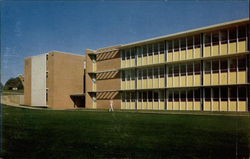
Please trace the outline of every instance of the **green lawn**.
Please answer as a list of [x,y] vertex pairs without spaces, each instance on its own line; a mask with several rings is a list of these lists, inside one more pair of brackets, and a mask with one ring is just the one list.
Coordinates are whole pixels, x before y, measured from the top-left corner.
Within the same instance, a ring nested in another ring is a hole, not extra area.
[[155,158],[153,159],[165,158],[236,158],[236,154],[241,158],[249,158],[250,146],[250,117],[221,116],[199,115],[150,114],[131,112],[118,112],[110,113],[102,111],[66,111],[44,110],[32,110],[3,106],[3,154],[5,158]]

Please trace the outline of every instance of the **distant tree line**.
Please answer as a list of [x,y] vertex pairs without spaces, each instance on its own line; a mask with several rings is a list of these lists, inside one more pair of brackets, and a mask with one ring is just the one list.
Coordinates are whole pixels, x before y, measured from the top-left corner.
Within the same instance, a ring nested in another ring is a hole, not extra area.
[[19,77],[15,77],[17,78],[11,78],[6,82],[4,86],[3,85],[1,82],[0,86],[2,91],[2,87],[4,90],[12,90],[13,88],[17,88],[18,90],[22,90],[23,89],[23,85],[22,82]]

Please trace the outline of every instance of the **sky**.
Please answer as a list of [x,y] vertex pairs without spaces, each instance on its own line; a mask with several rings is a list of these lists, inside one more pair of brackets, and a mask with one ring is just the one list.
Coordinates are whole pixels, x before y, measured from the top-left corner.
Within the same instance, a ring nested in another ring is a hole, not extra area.
[[226,22],[249,17],[248,1],[241,1],[174,1],[138,1],[134,2],[130,1],[122,1],[118,2],[112,1],[57,1],[59,2],[17,1],[8,2],[4,1],[0,1],[1,7],[1,80],[4,84],[9,78],[14,77],[24,73],[24,58],[48,52],[54,50],[84,55],[86,49],[96,49],[114,45],[125,44],[150,38],[188,30],[210,25]]

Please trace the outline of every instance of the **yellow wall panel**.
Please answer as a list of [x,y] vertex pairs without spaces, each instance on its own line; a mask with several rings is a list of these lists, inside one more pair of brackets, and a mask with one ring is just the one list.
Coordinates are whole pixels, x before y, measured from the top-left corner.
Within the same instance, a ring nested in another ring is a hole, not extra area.
[[209,74],[204,74],[204,85],[211,85],[211,75]]
[[147,63],[147,57],[142,57],[142,65],[146,65]]
[[195,48],[194,58],[200,58],[201,57],[200,52],[200,48]]
[[186,86],[186,76],[180,76],[180,86],[182,87]]
[[245,71],[242,71],[238,72],[238,81],[236,81],[240,84],[244,84],[247,83],[247,79],[246,81],[247,76],[247,72]]
[[235,101],[230,101],[229,110],[230,111],[236,111],[237,109],[236,110],[237,106],[237,102]]
[[221,44],[220,49],[221,47],[220,53],[221,55],[225,55],[228,54],[228,47],[227,49],[228,45],[226,44]]
[[201,103],[196,101],[194,103],[194,110],[201,110]]
[[229,43],[229,53],[231,54],[236,53],[236,42],[231,42],[233,43]]
[[148,81],[147,88],[153,88],[153,79],[149,79],[148,78],[147,83]]
[[194,75],[195,85],[197,86],[201,85],[201,75]]
[[247,51],[246,46],[246,41],[241,41],[239,42],[238,43],[238,52],[246,52]]
[[130,109],[135,109],[135,102],[131,102],[130,105]]
[[167,110],[173,110],[173,102],[167,102]]
[[165,86],[165,78],[159,78],[159,88],[164,88]]
[[124,68],[126,64],[124,59],[123,61],[122,59],[121,66],[123,68]]
[[179,54],[180,56],[179,51],[177,51],[173,53],[173,61],[179,61]]
[[180,110],[186,110],[186,102],[182,102],[181,100],[180,105]]
[[130,60],[125,60],[126,66],[126,67],[130,67]]
[[153,102],[153,110],[158,110],[159,108],[159,103],[157,102]]
[[212,46],[212,56],[217,56],[219,53],[219,45],[214,45],[216,46]]
[[143,79],[142,82],[142,88],[145,88],[143,89],[147,88],[147,79]]
[[161,63],[165,62],[165,55],[163,54],[158,55],[160,56],[159,63]]
[[237,80],[236,76],[237,78],[236,73],[237,72],[230,72],[229,75],[229,80],[230,78],[229,83],[232,84],[236,84],[236,78]]
[[153,55],[154,64],[155,63],[159,63],[159,55]]
[[142,102],[137,102],[137,109],[140,110],[142,109]]
[[192,59],[193,57],[193,49],[188,49],[187,52],[187,59]]
[[121,107],[121,109],[125,109],[126,107],[126,103],[124,102],[122,102]]
[[212,104],[212,111],[219,111],[219,102],[217,101],[213,101]]
[[207,101],[205,101],[204,104],[204,111],[211,111],[211,102]]
[[158,83],[159,79],[158,78],[154,78],[153,81],[153,88],[158,88],[159,86],[159,81]]
[[169,87],[173,87],[173,77],[168,77],[167,80],[167,86]]
[[138,80],[137,83],[137,88],[141,89],[142,87],[142,80]]
[[148,56],[148,63],[146,64],[153,64],[153,56],[151,55],[152,56]]
[[193,102],[189,101],[187,103],[187,110],[193,110]]
[[187,78],[187,86],[193,86],[193,75],[188,75]]
[[165,108],[164,102],[160,101],[159,104],[159,110],[164,110]]
[[142,58],[140,57],[138,57],[137,61],[137,65],[140,66],[142,65]]
[[226,72],[224,72],[220,74],[220,84],[227,84],[228,77],[228,73]]
[[179,102],[173,102],[173,110],[179,110],[180,106],[179,108]]
[[239,101],[238,104],[238,111],[247,111],[247,102],[245,101]]
[[153,102],[148,102],[147,108],[148,110],[152,110],[153,108]]
[[204,48],[204,57],[208,57],[211,56],[211,47],[209,46],[205,47]]
[[130,109],[130,102],[126,102],[126,109]]
[[168,53],[167,56],[168,56],[167,59],[168,57],[167,61],[169,62],[173,61],[173,53]]
[[219,73],[212,73],[212,85],[218,85],[219,83]]
[[135,66],[135,59],[131,59],[130,62],[130,66],[133,67]]
[[175,76],[177,77],[173,77],[173,85],[174,87],[178,87],[179,85],[179,76]]
[[130,84],[131,84],[130,88],[133,89],[135,89],[135,80],[132,80]]
[[186,50],[182,50],[181,52],[180,50],[180,60],[185,60],[186,58]]
[[143,110],[147,109],[147,102],[142,102],[142,108]]
[[121,89],[125,89],[126,87],[125,83],[126,85],[125,81],[122,81],[122,84]]
[[220,111],[227,111],[228,106],[228,102],[226,101],[221,101],[220,104]]

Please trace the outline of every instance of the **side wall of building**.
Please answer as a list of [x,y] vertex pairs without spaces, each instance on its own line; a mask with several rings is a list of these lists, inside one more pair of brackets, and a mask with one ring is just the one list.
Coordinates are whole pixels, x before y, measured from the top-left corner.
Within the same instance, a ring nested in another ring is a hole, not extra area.
[[31,58],[27,58],[26,60],[25,58],[24,73],[24,105],[31,105],[31,66],[32,68],[31,63]]
[[83,56],[57,52],[51,52],[48,56],[48,106],[54,109],[74,109],[74,104],[70,97],[70,95],[75,94],[83,94],[84,76],[84,65],[85,57]]
[[31,105],[34,106],[46,106],[46,54],[41,54],[43,55],[34,56],[32,57],[31,66],[31,87]]

